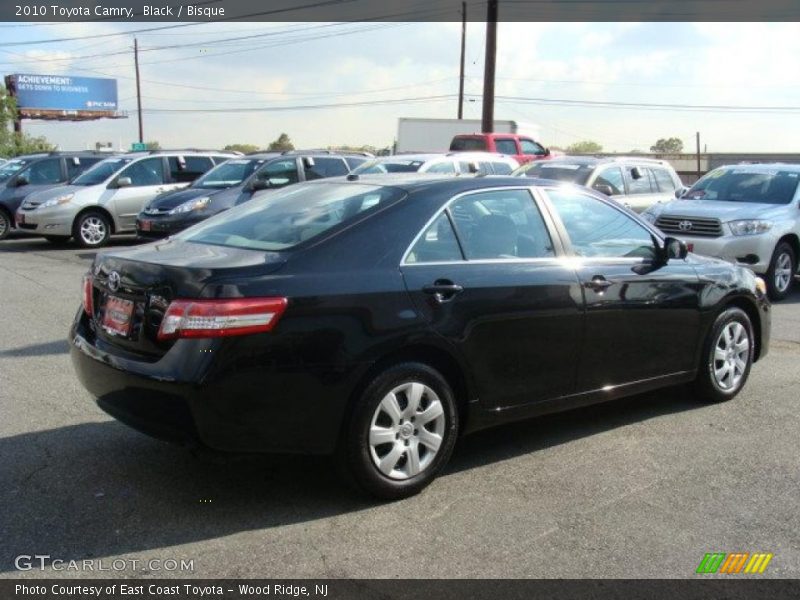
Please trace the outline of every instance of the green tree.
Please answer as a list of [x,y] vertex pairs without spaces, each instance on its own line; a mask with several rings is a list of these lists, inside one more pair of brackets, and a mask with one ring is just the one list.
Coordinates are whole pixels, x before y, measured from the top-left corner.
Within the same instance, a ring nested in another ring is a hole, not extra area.
[[31,136],[27,134],[16,134],[13,130],[13,126],[16,116],[16,106],[15,99],[10,96],[4,86],[0,85],[0,156],[7,157],[30,153],[51,151],[56,148],[42,136]]
[[276,151],[280,152],[285,151],[294,150],[295,148],[289,136],[285,133],[281,133],[277,139],[270,143],[267,149],[270,151]]
[[650,149],[651,152],[662,154],[677,154],[683,152],[683,141],[676,137],[669,138],[660,138]]
[[601,144],[591,140],[584,140],[572,144],[565,149],[568,154],[593,154],[602,152],[603,148]]
[[223,148],[224,151],[233,152],[240,152],[244,154],[252,153],[256,152],[260,150],[259,146],[253,144],[239,143],[236,143],[227,145]]
[[153,151],[160,150],[161,146],[159,142],[155,140],[150,140],[152,141],[147,141],[145,144],[148,151]]

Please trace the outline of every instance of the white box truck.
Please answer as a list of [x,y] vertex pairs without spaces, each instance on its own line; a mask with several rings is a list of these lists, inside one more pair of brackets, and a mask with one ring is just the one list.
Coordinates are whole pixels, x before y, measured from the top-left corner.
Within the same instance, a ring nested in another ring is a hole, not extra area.
[[[422,152],[448,152],[452,138],[457,135],[464,134],[480,133],[482,123],[480,119],[443,119],[421,118],[398,118],[398,133],[395,149],[395,153]],[[535,141],[539,139],[539,126],[511,120],[494,120],[494,133],[510,133],[531,136]]]

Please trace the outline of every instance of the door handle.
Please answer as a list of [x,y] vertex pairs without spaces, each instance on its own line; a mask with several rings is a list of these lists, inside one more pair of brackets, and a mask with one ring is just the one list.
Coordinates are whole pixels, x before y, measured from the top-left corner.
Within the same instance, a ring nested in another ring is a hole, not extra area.
[[584,282],[584,287],[592,290],[598,293],[602,293],[603,292],[614,284],[614,282],[608,280],[604,277],[600,275],[596,275],[589,281]]
[[461,286],[456,284],[449,280],[436,280],[433,284],[423,286],[422,291],[427,294],[433,295],[434,299],[439,303],[447,302],[453,299],[458,294],[462,292],[464,288]]

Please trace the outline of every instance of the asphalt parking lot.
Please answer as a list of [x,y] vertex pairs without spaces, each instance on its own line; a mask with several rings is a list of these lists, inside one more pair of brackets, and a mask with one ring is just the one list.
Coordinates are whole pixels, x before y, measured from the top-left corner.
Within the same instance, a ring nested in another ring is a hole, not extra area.
[[[713,406],[699,405],[681,388],[542,418],[475,434],[462,441],[448,470],[418,497],[383,505],[356,495],[338,481],[332,465],[327,459],[295,457],[196,458],[183,449],[149,439],[116,422],[99,410],[74,377],[68,354],[66,332],[79,303],[81,279],[95,253],[31,238],[16,238],[0,243],[0,554],[0,577],[38,576],[347,577],[629,577],[690,578],[706,552],[770,552],[775,555],[763,577],[800,577],[800,412],[798,408],[800,349],[800,291],[773,309],[773,342],[769,356],[754,367],[747,388],[732,402]],[[14,557],[46,553],[57,559],[193,560],[192,572],[133,570],[88,573],[15,570]],[[118,238],[113,247],[134,243],[132,239]]]

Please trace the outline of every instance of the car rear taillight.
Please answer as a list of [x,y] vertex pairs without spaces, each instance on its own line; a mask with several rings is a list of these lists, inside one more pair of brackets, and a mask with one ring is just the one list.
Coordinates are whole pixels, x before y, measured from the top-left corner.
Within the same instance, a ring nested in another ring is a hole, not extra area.
[[166,340],[180,338],[200,338],[232,336],[266,332],[272,330],[285,310],[288,302],[286,298],[238,298],[234,299],[199,300],[179,299],[171,302],[165,314],[158,332],[158,340]]
[[82,291],[83,289],[82,298],[82,305],[84,310],[89,317],[92,317],[94,312],[93,301],[93,277],[88,274],[83,277]]

